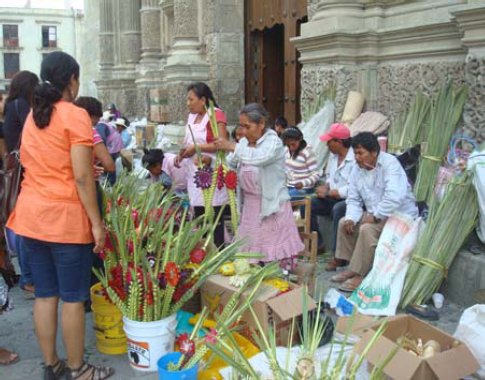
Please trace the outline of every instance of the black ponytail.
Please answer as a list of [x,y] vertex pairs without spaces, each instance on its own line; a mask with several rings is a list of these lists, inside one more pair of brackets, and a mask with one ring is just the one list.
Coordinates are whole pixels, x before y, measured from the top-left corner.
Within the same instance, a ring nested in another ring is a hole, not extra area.
[[282,139],[284,143],[285,143],[287,139],[292,139],[301,141],[298,147],[294,153],[292,154],[292,158],[296,158],[300,153],[303,149],[307,147],[307,143],[300,129],[296,127],[290,127],[286,129],[285,129],[281,136]]
[[206,101],[206,106],[208,109],[209,105],[209,101],[212,100],[213,103],[215,108],[219,108],[219,107],[209,86],[206,84],[202,82],[197,82],[190,84],[187,88],[187,92],[192,91],[193,91],[196,96],[200,99],[200,98],[205,97]]
[[43,82],[35,88],[32,102],[34,122],[38,128],[42,129],[48,126],[50,122],[55,103],[61,100],[64,91],[70,83],[72,77],[78,79],[80,71],[79,65],[73,57],[63,52],[52,52],[45,57],[42,62],[40,76]]

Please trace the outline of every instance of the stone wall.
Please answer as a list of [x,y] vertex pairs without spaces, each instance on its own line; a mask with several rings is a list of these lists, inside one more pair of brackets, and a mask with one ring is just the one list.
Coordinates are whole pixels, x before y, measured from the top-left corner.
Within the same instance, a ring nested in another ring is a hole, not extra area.
[[417,90],[433,96],[450,78],[458,85],[467,84],[469,88],[469,98],[464,110],[463,123],[465,131],[480,142],[485,140],[485,110],[483,106],[485,97],[485,2],[470,0],[449,0],[384,2],[363,0],[309,0],[309,23],[302,25],[301,36],[294,39],[301,56],[302,68],[302,106],[313,99],[328,84],[334,81],[336,88],[336,117],[342,114],[348,90],[358,90],[366,96],[366,109],[380,111],[393,119],[408,106]]
[[353,89],[357,88],[357,71],[355,67],[340,65],[329,65],[310,64],[303,66],[301,74],[301,84],[302,88],[301,97],[301,105],[315,102],[319,95],[331,86],[335,86],[336,93],[335,102],[336,116],[337,118],[342,114],[345,104],[348,92]]
[[419,63],[405,63],[387,64],[379,65],[377,72],[378,101],[377,110],[387,115],[392,119],[407,108],[416,93],[421,92],[428,96],[434,96],[442,86],[446,84],[448,80],[452,80],[454,84],[460,86],[465,84],[465,74],[464,69],[465,65],[463,61],[447,62],[439,62]]
[[124,9],[124,18],[129,22],[131,34],[125,31],[107,15],[115,10],[119,0],[102,0],[99,2],[101,27],[100,40],[101,45],[109,44],[110,49],[105,50],[101,49],[100,68],[97,84],[100,96],[104,101],[115,102],[126,115],[133,117],[149,116],[150,92],[153,88],[165,96],[163,100],[168,116],[168,120],[154,120],[184,125],[187,117],[186,98],[186,86],[194,81],[203,81],[209,84],[221,106],[228,115],[230,124],[236,121],[237,111],[244,102],[244,2],[240,0],[210,0],[206,1],[194,0],[129,0],[129,6]]

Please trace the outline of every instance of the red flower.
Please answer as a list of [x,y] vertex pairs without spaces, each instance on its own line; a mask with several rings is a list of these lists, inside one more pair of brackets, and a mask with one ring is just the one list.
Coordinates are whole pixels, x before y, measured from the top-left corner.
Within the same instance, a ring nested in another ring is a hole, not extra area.
[[217,189],[221,190],[224,186],[224,172],[223,167],[221,164],[217,169],[217,182],[216,180]]
[[134,245],[133,240],[130,239],[127,243],[128,252],[131,254],[135,253],[134,252]]
[[173,295],[172,300],[174,302],[178,302],[184,295],[186,293],[188,289],[187,289],[183,286],[179,286],[181,287],[176,288]]
[[192,263],[199,264],[203,261],[206,255],[206,251],[200,248],[194,248],[190,253],[190,259]]
[[110,236],[109,232],[106,232],[105,239],[105,243],[104,250],[107,251],[113,252],[114,250],[113,244]]
[[205,342],[211,344],[216,344],[217,342],[217,338],[218,334],[216,329],[212,328],[211,327],[208,333],[207,333],[205,338]]
[[187,333],[186,333],[179,335],[176,340],[176,343],[179,347],[180,352],[185,355],[191,357],[195,352],[195,344],[193,340],[189,339],[189,337]]
[[174,287],[178,284],[179,280],[179,276],[180,272],[178,267],[176,263],[172,262],[168,262],[166,265],[165,270],[165,277],[167,282],[170,286]]
[[139,214],[138,210],[134,209],[133,209],[131,213],[131,217],[133,221],[135,227],[136,229],[139,225]]
[[107,203],[105,211],[106,214],[109,214],[111,210],[112,206],[112,204],[111,200],[108,200]]
[[235,171],[231,170],[226,173],[225,180],[226,187],[231,190],[236,190],[237,186],[237,175]]

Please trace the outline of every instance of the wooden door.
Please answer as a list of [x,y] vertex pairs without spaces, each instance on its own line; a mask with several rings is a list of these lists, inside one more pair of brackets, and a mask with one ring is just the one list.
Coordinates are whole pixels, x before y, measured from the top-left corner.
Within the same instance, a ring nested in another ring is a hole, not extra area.
[[264,105],[274,118],[281,115],[285,116],[290,124],[297,124],[301,119],[299,106],[300,88],[299,76],[300,70],[297,52],[290,38],[299,35],[299,25],[306,20],[307,0],[246,0],[245,4],[246,60],[246,102],[258,102]]

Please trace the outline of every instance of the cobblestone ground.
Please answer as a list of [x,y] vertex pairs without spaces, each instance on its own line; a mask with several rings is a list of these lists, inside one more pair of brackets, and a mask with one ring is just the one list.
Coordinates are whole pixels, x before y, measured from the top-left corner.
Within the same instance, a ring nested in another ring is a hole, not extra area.
[[[0,380],[34,380],[41,379],[43,373],[41,352],[38,347],[33,329],[32,318],[32,307],[33,301],[24,299],[23,292],[18,288],[13,288],[12,293],[15,309],[0,316],[0,346],[16,351],[20,354],[21,360],[13,365],[0,367]],[[145,373],[132,370],[125,355],[107,355],[101,354],[96,350],[94,333],[91,312],[87,315],[86,332],[86,360],[95,364],[113,366],[117,373],[111,378],[119,380],[138,379],[154,380],[159,378],[156,373]],[[446,303],[440,313],[440,320],[432,323],[449,333],[453,333],[463,310],[452,304]],[[325,293],[331,286],[329,279],[333,273],[324,272],[322,261],[318,283],[320,290]],[[61,357],[65,357],[59,336],[59,353]]]

